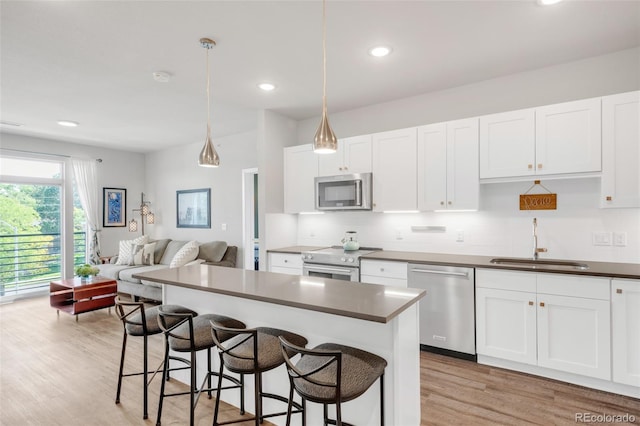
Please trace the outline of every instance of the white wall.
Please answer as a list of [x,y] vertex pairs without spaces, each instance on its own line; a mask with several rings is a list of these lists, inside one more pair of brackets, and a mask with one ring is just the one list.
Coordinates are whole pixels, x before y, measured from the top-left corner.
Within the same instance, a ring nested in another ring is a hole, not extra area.
[[[533,216],[538,218],[539,245],[550,250],[541,257],[640,263],[640,209],[599,209],[599,178],[586,179],[549,181],[544,184],[558,195],[558,209],[554,211],[519,211],[518,196],[527,190],[532,182],[481,185],[481,211],[461,213],[383,214],[367,212],[347,212],[298,217],[298,237],[295,243],[303,245],[337,245],[346,230],[359,231],[361,245],[370,245],[392,250],[510,256],[529,256],[531,252],[531,224]],[[346,137],[554,103],[636,90],[640,89],[640,49],[636,48],[607,55],[499,78],[435,93],[431,93],[345,112],[330,114],[332,125],[338,137]],[[628,241],[627,247],[592,246],[592,232],[627,232]],[[315,131],[319,117],[299,122],[298,143],[306,143]],[[448,231],[442,234],[412,233],[410,225],[445,225]],[[464,230],[464,242],[456,242],[457,230]]]
[[[214,145],[220,156],[221,165],[217,168],[198,167],[197,160],[204,141],[148,154],[146,158],[146,188],[145,193],[155,215],[155,224],[146,226],[146,233],[155,238],[168,238],[180,240],[195,240],[202,242],[220,240],[239,247],[238,266],[242,267],[242,169],[256,167],[258,162],[256,147],[257,135],[255,131],[216,139]],[[176,219],[176,190],[211,188],[211,229],[177,228]],[[222,229],[224,223],[227,230]]]
[[[121,188],[127,189],[127,221],[131,218],[133,206],[139,202],[140,193],[144,187],[144,154],[135,153],[45,139],[1,133],[1,148],[29,152],[84,158],[101,158],[103,162],[98,164],[98,190],[102,191],[102,187]],[[122,239],[128,239],[132,236],[125,227],[109,227],[103,229],[100,234],[101,247],[103,255],[112,255],[118,253],[118,241]]]

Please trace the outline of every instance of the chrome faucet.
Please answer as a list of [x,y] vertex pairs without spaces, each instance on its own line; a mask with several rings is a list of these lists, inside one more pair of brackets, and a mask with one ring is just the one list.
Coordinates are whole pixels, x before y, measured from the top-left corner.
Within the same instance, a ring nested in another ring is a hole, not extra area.
[[537,218],[533,218],[533,260],[538,260],[539,256],[539,253],[543,252],[547,252],[547,248],[538,248],[537,229]]

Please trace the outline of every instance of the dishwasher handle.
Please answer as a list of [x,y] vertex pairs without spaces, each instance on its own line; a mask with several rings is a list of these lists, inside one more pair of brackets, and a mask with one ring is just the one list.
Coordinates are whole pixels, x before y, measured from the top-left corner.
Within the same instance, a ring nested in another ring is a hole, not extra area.
[[410,272],[439,275],[450,276],[462,277],[466,278],[470,277],[468,272],[463,272],[445,271],[425,269],[415,268],[411,268]]

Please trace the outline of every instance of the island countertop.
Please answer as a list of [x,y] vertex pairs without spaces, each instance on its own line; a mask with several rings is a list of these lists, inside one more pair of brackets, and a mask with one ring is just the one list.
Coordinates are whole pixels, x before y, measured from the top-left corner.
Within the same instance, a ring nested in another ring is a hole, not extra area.
[[276,273],[215,266],[201,264],[147,272],[133,275],[134,278],[149,281],[276,304],[381,323],[387,323],[419,300],[427,293],[423,290],[410,288],[402,288],[305,276],[298,276]]

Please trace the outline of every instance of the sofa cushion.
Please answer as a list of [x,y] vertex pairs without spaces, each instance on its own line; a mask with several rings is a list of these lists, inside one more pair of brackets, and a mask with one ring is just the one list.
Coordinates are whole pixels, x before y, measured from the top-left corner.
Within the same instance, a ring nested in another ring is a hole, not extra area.
[[129,265],[107,264],[99,264],[101,265],[96,265],[100,271],[98,275],[106,278],[118,280],[119,278],[119,273],[124,270],[131,268]]
[[150,244],[138,245],[132,246],[132,257],[130,265],[154,265],[154,252],[156,243],[148,243]]
[[222,259],[227,249],[227,243],[223,241],[213,241],[199,245],[199,251],[198,258],[202,259],[206,262],[220,262]]
[[158,263],[169,266],[172,260],[175,255],[188,241],[170,241],[167,246],[161,259]]
[[131,263],[132,255],[132,245],[147,244],[148,236],[141,236],[132,240],[123,240],[119,242],[119,248],[118,259],[116,264],[121,265],[128,265]]
[[154,263],[160,263],[160,262],[167,247],[167,246],[171,240],[172,239],[161,239],[157,240],[151,239],[150,238],[149,243],[156,243],[156,246],[154,252]]
[[176,253],[170,263],[169,267],[172,268],[183,266],[187,263],[197,258],[199,250],[199,244],[195,241],[189,241]]
[[163,269],[165,269],[168,267],[165,265],[152,265],[148,266],[143,266],[129,267],[128,269],[120,271],[119,278],[122,281],[126,281],[140,284],[141,280],[137,278],[133,278],[132,275],[147,272]]

